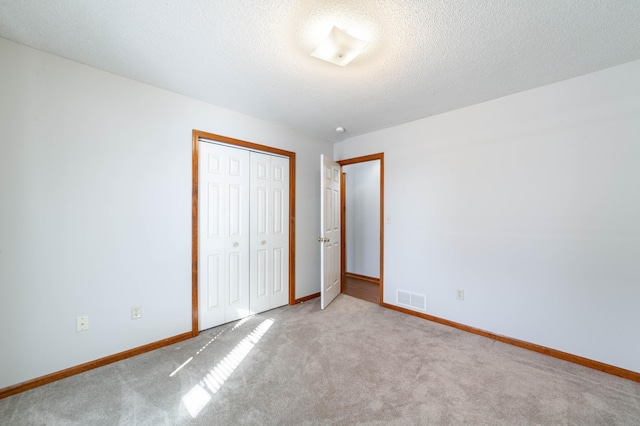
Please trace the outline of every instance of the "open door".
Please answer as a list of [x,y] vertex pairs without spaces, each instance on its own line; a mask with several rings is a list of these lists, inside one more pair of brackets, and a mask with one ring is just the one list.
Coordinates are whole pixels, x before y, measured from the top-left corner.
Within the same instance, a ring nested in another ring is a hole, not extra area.
[[340,209],[340,165],[322,154],[321,159],[321,235],[317,240],[322,243],[321,256],[321,309],[325,309],[340,292],[341,242]]

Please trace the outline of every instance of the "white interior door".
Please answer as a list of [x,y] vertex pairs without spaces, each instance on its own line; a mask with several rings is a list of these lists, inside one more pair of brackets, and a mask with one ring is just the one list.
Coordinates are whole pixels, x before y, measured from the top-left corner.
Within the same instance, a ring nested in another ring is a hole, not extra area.
[[249,296],[249,186],[250,182],[249,151],[199,141],[200,162],[199,169],[199,267],[198,282],[199,316],[199,329],[203,330],[250,315]]
[[255,152],[251,152],[250,192],[251,196],[250,211],[251,234],[250,253],[250,306],[254,314],[288,304],[289,259],[289,159]]
[[325,309],[340,292],[340,252],[341,248],[340,241],[340,165],[322,154],[321,159],[321,236],[318,240],[322,243],[321,256],[321,308]]

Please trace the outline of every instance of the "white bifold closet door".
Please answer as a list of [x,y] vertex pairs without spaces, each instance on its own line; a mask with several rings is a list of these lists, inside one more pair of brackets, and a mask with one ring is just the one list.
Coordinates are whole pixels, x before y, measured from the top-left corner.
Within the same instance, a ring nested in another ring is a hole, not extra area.
[[199,328],[202,330],[287,304],[288,300],[289,262],[289,158],[280,157],[201,141],[199,145],[199,271],[198,275],[199,317]]
[[250,205],[250,308],[255,313],[262,312],[288,303],[289,263],[289,159],[251,151],[250,160],[251,164]]

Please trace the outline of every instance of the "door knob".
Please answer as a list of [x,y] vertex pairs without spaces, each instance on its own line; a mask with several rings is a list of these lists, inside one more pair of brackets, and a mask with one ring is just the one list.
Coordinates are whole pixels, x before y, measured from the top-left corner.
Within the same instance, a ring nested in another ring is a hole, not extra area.
[[233,245],[234,247],[238,247],[239,245],[238,241],[237,243],[236,241]]
[[330,238],[326,238],[320,237],[316,240],[318,240],[318,242],[330,242]]
[[262,245],[266,245],[267,241],[266,243],[266,240],[262,240],[261,243]]

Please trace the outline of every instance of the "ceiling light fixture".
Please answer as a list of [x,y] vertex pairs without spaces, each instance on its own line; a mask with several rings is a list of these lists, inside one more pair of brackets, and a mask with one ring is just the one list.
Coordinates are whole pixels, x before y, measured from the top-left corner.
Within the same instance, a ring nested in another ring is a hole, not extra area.
[[326,38],[311,55],[312,56],[340,66],[346,66],[362,52],[369,42],[350,35],[345,31],[334,26]]

